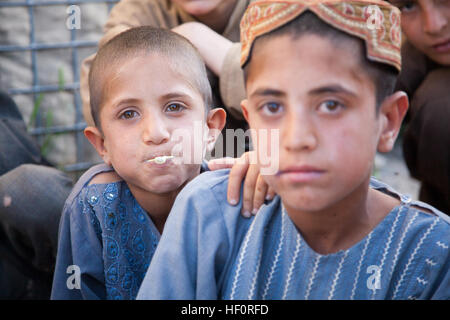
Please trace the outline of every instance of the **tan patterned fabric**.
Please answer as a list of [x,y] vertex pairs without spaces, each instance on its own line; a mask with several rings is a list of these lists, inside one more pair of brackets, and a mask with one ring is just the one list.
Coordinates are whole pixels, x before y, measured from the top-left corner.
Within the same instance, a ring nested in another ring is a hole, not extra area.
[[252,45],[257,37],[276,29],[293,20],[306,10],[310,10],[325,22],[342,31],[365,40],[367,51],[367,59],[391,65],[400,71],[401,67],[401,57],[400,52],[401,42],[400,13],[399,9],[384,1],[378,0],[353,0],[349,1],[333,0],[259,0],[252,3],[247,9],[241,22],[241,67],[247,63]]

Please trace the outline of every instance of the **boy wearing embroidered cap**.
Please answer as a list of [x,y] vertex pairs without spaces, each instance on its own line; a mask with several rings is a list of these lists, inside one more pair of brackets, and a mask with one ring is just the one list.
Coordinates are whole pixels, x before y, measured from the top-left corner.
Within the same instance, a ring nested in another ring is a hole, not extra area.
[[[261,208],[253,221],[239,218],[239,209],[226,204],[227,173],[208,173],[193,180],[177,199],[167,222],[165,232],[138,294],[138,299],[181,298],[261,299],[441,299],[450,297],[449,220],[446,215],[423,203],[411,201],[370,176],[376,151],[387,152],[392,148],[408,105],[406,94],[393,91],[400,65],[399,10],[385,2],[375,0],[335,1],[324,0],[255,1],[250,5],[241,23],[242,63],[246,77],[247,99],[242,102],[243,111],[257,142],[262,130],[279,130],[279,171],[275,174],[264,178],[279,196]],[[275,150],[273,141],[255,144],[255,149]]]

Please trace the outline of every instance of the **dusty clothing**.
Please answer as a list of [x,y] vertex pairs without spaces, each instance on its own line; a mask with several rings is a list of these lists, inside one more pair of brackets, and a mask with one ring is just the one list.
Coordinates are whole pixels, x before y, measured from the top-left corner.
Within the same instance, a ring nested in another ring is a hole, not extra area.
[[[245,92],[243,74],[239,64],[240,55],[239,32],[239,26],[240,20],[250,0],[238,0],[229,22],[221,35],[235,43],[227,54],[220,76],[216,76],[208,69],[208,75],[213,91],[213,107],[220,107],[225,106],[228,113],[227,128],[244,128],[245,123],[241,114],[240,105],[241,100],[245,98]],[[145,25],[170,29],[187,22],[197,21],[169,0],[123,0],[114,6],[104,27],[104,35],[99,43],[99,47],[118,34],[130,28]],[[94,54],[82,61],[80,87],[83,104],[83,114],[87,123],[93,126],[93,121],[90,112],[89,98],[88,75]]]
[[397,89],[407,92],[410,98],[410,109],[403,139],[403,149],[405,160],[412,176],[421,181],[420,200],[427,202],[444,212],[450,215],[450,125],[450,73],[450,67],[442,66],[431,61],[407,42],[402,49],[403,69],[398,80]]

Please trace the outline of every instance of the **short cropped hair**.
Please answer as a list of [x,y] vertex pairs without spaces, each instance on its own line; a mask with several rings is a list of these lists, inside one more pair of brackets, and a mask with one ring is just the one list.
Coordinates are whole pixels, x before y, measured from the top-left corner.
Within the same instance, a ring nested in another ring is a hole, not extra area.
[[130,29],[121,33],[110,40],[99,49],[93,62],[89,74],[89,86],[91,113],[95,124],[97,128],[101,129],[99,116],[101,107],[105,97],[105,78],[104,74],[118,66],[123,60],[142,55],[157,53],[167,58],[172,68],[176,71],[183,70],[183,75],[187,75],[186,80],[199,92],[203,99],[206,113],[211,109],[212,99],[212,92],[204,62],[196,48],[185,38],[169,30],[147,26],[143,26]]
[[[306,11],[296,18],[283,26],[256,39],[253,48],[256,46],[257,42],[261,42],[284,35],[290,35],[295,39],[308,34],[324,37],[335,43],[347,43],[356,47],[355,55],[355,59],[358,59],[362,70],[364,70],[373,82],[375,86],[376,94],[376,110],[377,114],[382,102],[387,96],[391,95],[394,91],[398,75],[398,71],[392,66],[382,63],[368,60],[366,53],[365,41],[335,28],[323,21],[312,12]],[[251,56],[249,62],[244,68],[244,75],[247,80],[248,68],[251,62]]]

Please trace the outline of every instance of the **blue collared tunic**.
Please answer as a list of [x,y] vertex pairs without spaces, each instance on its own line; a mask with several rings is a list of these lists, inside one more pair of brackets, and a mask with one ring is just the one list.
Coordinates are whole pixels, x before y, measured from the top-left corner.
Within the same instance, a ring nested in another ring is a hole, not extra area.
[[[165,226],[164,232],[138,295],[137,299],[432,299],[450,299],[450,223],[446,215],[427,205],[398,194],[388,186],[372,179],[371,187],[386,193],[396,195],[401,199],[401,204],[395,208],[363,239],[348,249],[326,255],[319,254],[309,247],[284,209],[279,197],[262,207],[254,218],[246,219],[240,216],[242,200],[238,206],[229,206],[226,200],[228,169],[203,174],[189,183],[179,195]],[[425,207],[434,213],[429,213],[419,210],[417,206]]]

